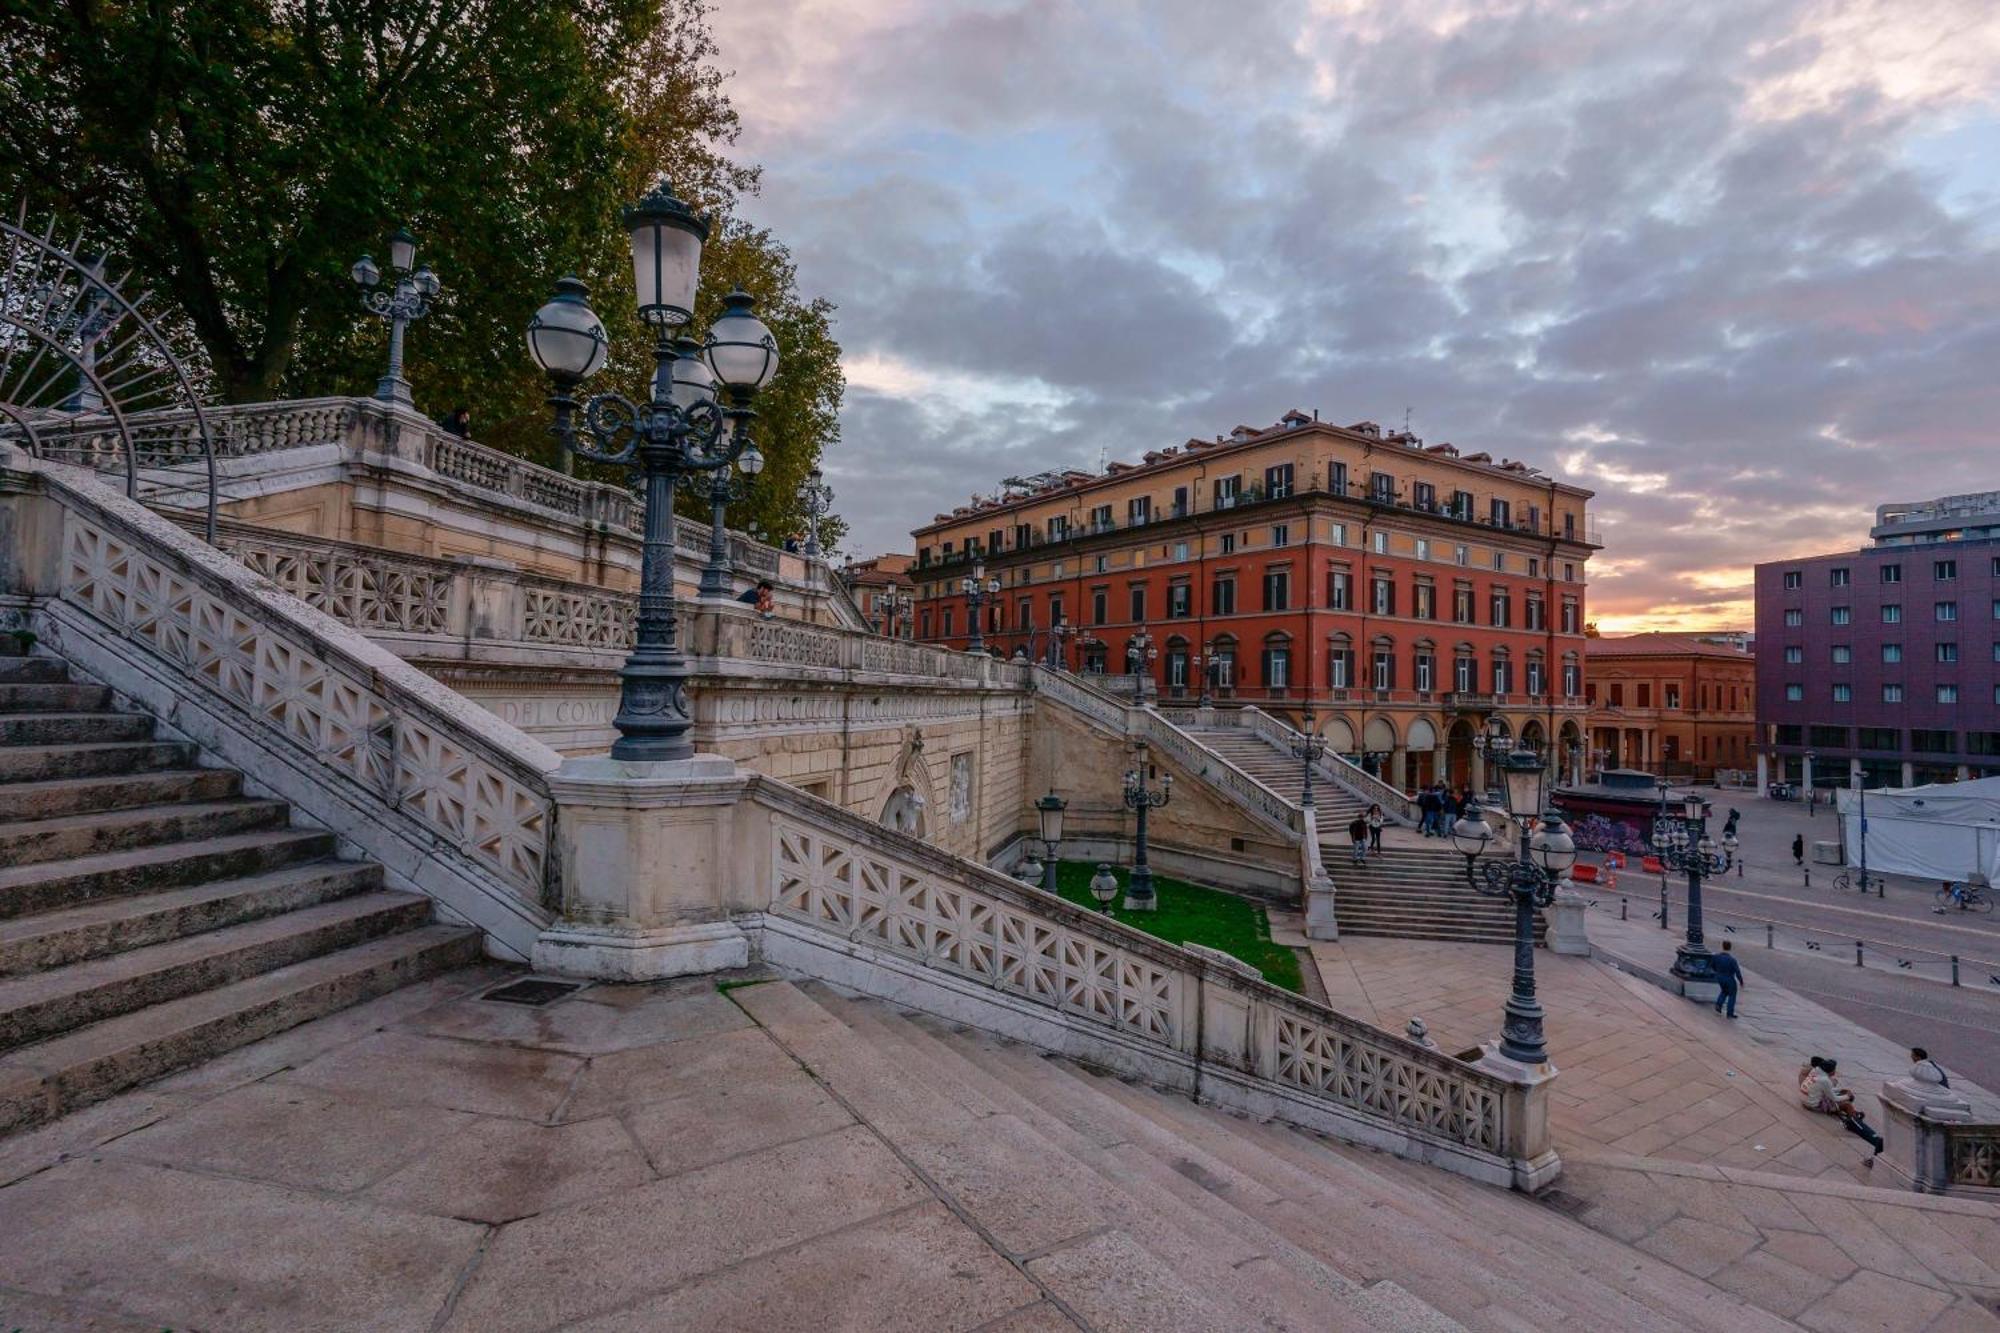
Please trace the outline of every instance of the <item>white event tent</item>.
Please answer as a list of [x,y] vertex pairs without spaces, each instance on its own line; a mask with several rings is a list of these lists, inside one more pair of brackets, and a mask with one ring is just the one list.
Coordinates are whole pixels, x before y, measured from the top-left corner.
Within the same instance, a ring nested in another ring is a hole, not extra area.
[[[1978,872],[1991,881],[2000,881],[2000,776],[1962,782],[1873,790],[1866,792],[1868,870],[1930,879],[1963,881]],[[1835,790],[1847,862],[1858,867],[1861,857],[1861,792],[1844,788]]]

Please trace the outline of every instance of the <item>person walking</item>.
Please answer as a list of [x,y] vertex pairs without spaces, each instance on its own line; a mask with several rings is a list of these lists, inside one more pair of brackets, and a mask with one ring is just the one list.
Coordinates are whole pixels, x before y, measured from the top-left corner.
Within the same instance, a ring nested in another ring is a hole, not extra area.
[[1351,842],[1352,859],[1354,864],[1359,865],[1365,863],[1367,847],[1368,827],[1366,817],[1358,813],[1347,828]]
[[1736,1006],[1738,993],[1743,983],[1743,973],[1739,960],[1734,956],[1731,941],[1722,941],[1720,952],[1711,956],[1711,969],[1720,987],[1714,1006],[1716,1012],[1723,1013],[1726,1006],[1727,1018],[1736,1019]]
[[1802,867],[1804,854],[1804,840],[1802,834],[1796,834],[1792,843],[1792,851],[1795,861],[1795,865]]
[[1420,795],[1418,804],[1421,813],[1420,832],[1426,838],[1435,836],[1440,808],[1440,801],[1436,785],[1432,784],[1425,787]]
[[1371,804],[1366,816],[1370,852],[1379,854],[1381,850],[1381,841],[1385,817],[1379,804]]

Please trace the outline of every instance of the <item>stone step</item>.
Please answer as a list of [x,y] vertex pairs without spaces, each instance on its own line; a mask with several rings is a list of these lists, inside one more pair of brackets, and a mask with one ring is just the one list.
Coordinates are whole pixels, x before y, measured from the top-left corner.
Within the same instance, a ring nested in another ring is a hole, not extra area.
[[34,782],[124,774],[188,767],[193,761],[193,746],[177,742],[142,741],[138,742],[0,746],[0,789],[17,782]]
[[69,679],[65,665],[56,659],[40,657],[28,657],[0,654],[0,683],[60,683]]
[[331,855],[335,844],[332,834],[282,828],[138,848],[68,860],[0,869],[0,920],[71,907],[119,895],[142,893],[246,876]]
[[40,971],[119,953],[381,888],[382,868],[371,863],[321,861],[249,876],[128,897],[110,898],[81,907],[0,921],[0,977]]
[[112,702],[111,690],[106,686],[60,682],[0,682],[0,714],[97,712],[109,709]]
[[102,712],[79,712],[8,715],[0,715],[0,746],[27,745],[41,746],[68,745],[147,740],[152,737],[153,719],[145,715]]
[[232,770],[184,768],[8,783],[0,783],[0,824],[165,804],[224,800],[241,795],[242,777]]
[[159,805],[21,821],[0,826],[0,863],[18,867],[99,855],[141,847],[218,837],[285,826],[290,808],[283,801],[237,798],[220,801]]
[[433,924],[361,943],[223,986],[151,1006],[0,1057],[0,1133],[42,1122],[135,1085],[402,986],[477,961],[481,937],[476,929]]
[[429,901],[420,895],[378,890],[54,969],[0,980],[0,1051],[19,1047],[144,1007],[208,990],[373,938],[422,926],[430,919]]

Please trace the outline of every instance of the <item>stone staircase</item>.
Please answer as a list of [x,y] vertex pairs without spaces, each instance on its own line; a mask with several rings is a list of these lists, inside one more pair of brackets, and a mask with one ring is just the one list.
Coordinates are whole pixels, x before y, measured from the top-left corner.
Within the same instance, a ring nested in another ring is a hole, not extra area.
[[[1354,865],[1345,833],[1322,841],[1322,860],[1336,887],[1335,910],[1339,931],[1348,935],[1512,944],[1514,910],[1508,900],[1478,895],[1466,884],[1463,859],[1445,840],[1422,846],[1386,844],[1362,865]],[[1536,939],[1540,943],[1546,935],[1546,918],[1537,914]]]
[[106,686],[73,682],[63,663],[0,646],[0,1133],[38,1123],[111,1093],[479,956],[479,932],[435,923],[426,897],[384,889],[380,866],[336,860],[333,835],[292,827],[285,802],[246,797],[239,772],[198,767],[192,746],[155,739],[152,717],[116,711]]
[[[1183,728],[1188,734],[1296,806],[1302,797],[1303,774],[1301,762],[1263,737],[1244,728],[1232,727]],[[1356,814],[1365,812],[1369,804],[1339,785],[1316,779],[1314,789],[1318,820],[1323,831],[1345,826]]]
[[1236,1118],[1175,1096],[1094,1072],[1024,1045],[813,982],[777,981],[735,989],[731,997],[940,1196],[1076,1322],[1089,1329],[1455,1330],[1467,1329],[1763,1330],[1790,1326],[1659,1260],[1588,1229],[1555,1206],[1393,1157],[1324,1140],[1283,1126]]

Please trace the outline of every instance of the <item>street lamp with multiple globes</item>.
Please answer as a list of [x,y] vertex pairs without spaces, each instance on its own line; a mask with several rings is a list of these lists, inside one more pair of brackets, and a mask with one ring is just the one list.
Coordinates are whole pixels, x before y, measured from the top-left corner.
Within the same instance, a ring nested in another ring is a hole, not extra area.
[[620,671],[621,693],[612,758],[640,762],[677,760],[693,755],[686,691],[689,667],[679,648],[674,586],[675,556],[674,498],[680,479],[737,465],[753,473],[762,463],[749,434],[753,395],[772,380],[778,361],[777,341],[753,312],[754,299],[740,290],[730,292],[705,341],[675,336],[692,318],[701,253],[710,225],[673,194],[664,179],[624,217],[632,251],[639,316],[657,330],[650,398],[641,404],[615,393],[596,394],[579,406],[583,429],[594,444],[579,444],[573,390],[606,359],[603,326],[587,305],[581,284],[566,278],[551,301],[536,312],[527,332],[528,351],[553,381],[554,432],[566,451],[588,461],[630,469],[643,479],[645,504],[640,596],[634,648]]
[[1067,801],[1052,790],[1034,803],[1038,820],[1038,830],[1042,844],[1045,868],[1041,887],[1052,895],[1058,892],[1057,869]]
[[818,558],[822,553],[819,534],[821,521],[831,510],[834,493],[818,468],[813,468],[799,488],[799,502],[806,516],[807,526],[802,552],[808,558]]
[[1145,702],[1144,680],[1150,666],[1157,658],[1157,651],[1150,633],[1141,631],[1128,639],[1125,651],[1128,674],[1133,676],[1134,702],[1140,704]]
[[1733,863],[1740,844],[1733,830],[1726,830],[1720,848],[1705,832],[1710,806],[1701,796],[1690,792],[1683,795],[1678,819],[1656,818],[1652,839],[1653,851],[1665,869],[1685,872],[1688,878],[1686,929],[1670,973],[1685,984],[1713,984],[1712,955],[1704,941],[1701,894],[1702,878],[1724,874]]
[[1047,653],[1047,666],[1053,670],[1067,670],[1068,658],[1065,642],[1072,631],[1066,619],[1058,619],[1052,625],[1049,632],[1049,641]]
[[1203,650],[1193,655],[1192,666],[1200,675],[1201,684],[1198,699],[1198,708],[1213,708],[1215,691],[1218,687],[1221,661],[1212,642],[1205,645]]
[[365,254],[351,266],[350,276],[361,289],[362,306],[390,323],[390,336],[387,371],[378,381],[375,399],[413,406],[410,385],[403,375],[404,332],[407,325],[424,317],[442,285],[428,264],[415,267],[416,240],[406,229],[400,228],[390,238],[390,265],[394,281],[387,288],[380,286],[383,274],[371,257]]
[[714,469],[710,485],[711,529],[709,555],[700,578],[698,595],[705,599],[727,599],[732,595],[731,582],[732,565],[728,548],[726,513],[728,504],[743,498],[747,481],[762,471],[764,464],[762,453],[747,448],[735,464],[745,480],[739,481],[728,467]]
[[1137,814],[1134,861],[1123,906],[1130,911],[1153,911],[1158,906],[1148,860],[1147,828],[1149,811],[1167,806],[1171,799],[1172,775],[1164,775],[1160,789],[1150,789],[1146,784],[1147,751],[1142,747],[1135,767],[1124,775],[1123,803]]
[[987,602],[1001,591],[1002,585],[999,578],[987,578],[983,560],[975,562],[972,575],[961,580],[961,590],[966,597],[969,623],[968,651],[975,653],[984,651],[984,608]]
[[1511,898],[1515,909],[1513,978],[1498,1053],[1523,1064],[1540,1065],[1549,1059],[1543,1032],[1544,1012],[1536,996],[1534,972],[1534,911],[1552,902],[1558,884],[1576,860],[1576,845],[1558,815],[1543,812],[1544,769],[1540,757],[1530,750],[1507,748],[1499,755],[1507,815],[1521,831],[1517,860],[1479,860],[1495,835],[1478,808],[1467,809],[1451,830],[1455,845],[1464,857],[1467,885],[1484,896]]
[[1326,754],[1327,742],[1325,736],[1317,732],[1315,711],[1309,703],[1302,714],[1303,731],[1288,742],[1291,756],[1302,761],[1302,787],[1301,806],[1314,807],[1313,778],[1314,765]]

